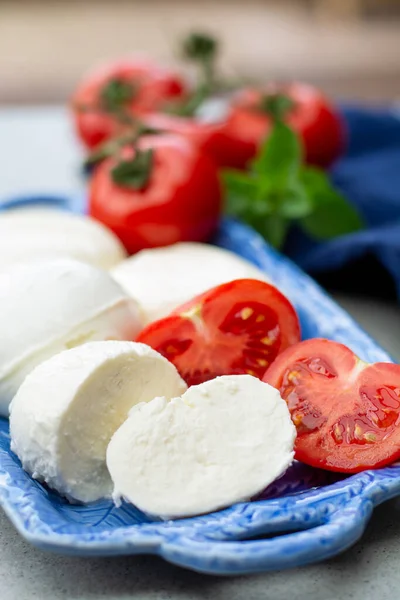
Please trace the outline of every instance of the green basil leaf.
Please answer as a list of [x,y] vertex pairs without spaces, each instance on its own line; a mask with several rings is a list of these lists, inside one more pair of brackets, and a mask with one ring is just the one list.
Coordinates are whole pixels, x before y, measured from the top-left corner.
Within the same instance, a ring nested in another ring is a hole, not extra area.
[[333,188],[331,183],[325,171],[316,167],[303,166],[299,173],[299,179],[310,195],[317,203],[322,201],[328,190],[330,192]]
[[363,227],[363,222],[361,217],[358,212],[341,193],[334,189],[327,176],[324,172],[312,167],[304,167],[301,172],[301,179],[306,190],[313,204],[313,211],[302,219],[301,224],[307,233],[318,239],[328,239],[343,235],[359,230]]
[[305,187],[299,181],[295,181],[290,185],[277,208],[277,212],[282,216],[289,219],[298,219],[309,215],[313,210],[313,202]]
[[246,218],[251,212],[255,202],[257,190],[257,183],[245,173],[239,171],[227,170],[222,173],[222,178],[225,189],[225,207],[227,214],[237,217]]
[[258,231],[275,247],[282,248],[284,244],[291,222],[296,221],[312,236],[318,239],[326,239],[358,230],[362,227],[362,221],[357,211],[339,192],[334,189],[327,176],[322,170],[301,165],[301,146],[297,134],[279,119],[275,119],[269,138],[265,142],[251,166],[251,172],[228,171],[224,177],[225,188],[227,192],[227,209],[228,213],[240,218],[250,224]]
[[281,249],[284,245],[290,224],[287,220],[277,214],[266,217],[263,221],[258,221],[258,223],[252,225],[275,249]]
[[357,211],[348,202],[343,196],[336,194],[327,199],[314,209],[312,213],[301,220],[301,224],[305,231],[317,239],[328,239],[347,234],[362,229],[363,223]]
[[261,148],[256,158],[251,164],[251,168],[253,172],[274,183],[274,187],[278,187],[282,188],[286,186],[297,177],[301,162],[301,146],[297,134],[289,127],[280,121],[276,121],[269,136]]

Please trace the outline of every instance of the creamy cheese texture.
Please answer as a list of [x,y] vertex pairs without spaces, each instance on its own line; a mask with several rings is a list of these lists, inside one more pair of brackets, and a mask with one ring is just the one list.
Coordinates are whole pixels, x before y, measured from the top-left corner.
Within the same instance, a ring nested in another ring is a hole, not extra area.
[[142,316],[137,305],[106,272],[81,262],[67,259],[13,265],[0,271],[0,414],[7,417],[9,403],[27,374],[39,363],[60,351],[80,345],[88,341],[112,339],[127,340],[135,339],[142,326]]
[[59,210],[43,207],[35,208],[22,208],[0,212],[0,269],[11,264],[40,259],[67,258],[73,258],[107,270],[113,267],[126,257],[126,252],[122,244],[114,234],[99,222],[87,216],[74,214]]
[[150,347],[134,342],[107,341],[91,343],[60,353],[40,365],[28,375],[12,402],[10,409],[10,421],[11,447],[21,460],[23,468],[35,478],[46,483],[72,501],[88,502],[111,495],[112,485],[106,465],[106,449],[111,436],[127,417],[129,410],[137,403],[146,402],[161,394],[170,398],[185,391],[186,386],[173,365]]
[[112,275],[130,295],[138,301],[142,308],[145,316],[146,324],[165,316],[180,305],[211,288],[235,279],[248,278],[269,281],[268,277],[254,265],[229,251],[206,244],[188,242],[175,244],[167,247],[144,250],[120,263],[112,271]]
[[191,387],[178,399],[157,398],[148,403],[135,406],[130,412],[129,417],[113,436],[107,451],[107,463],[114,485],[114,498],[118,504],[121,497],[132,503],[148,514],[166,519],[189,516],[213,511],[250,498],[260,492],[284,472],[293,460],[293,451],[296,432],[286,404],[276,389],[249,375],[234,375],[220,377],[197,386]]

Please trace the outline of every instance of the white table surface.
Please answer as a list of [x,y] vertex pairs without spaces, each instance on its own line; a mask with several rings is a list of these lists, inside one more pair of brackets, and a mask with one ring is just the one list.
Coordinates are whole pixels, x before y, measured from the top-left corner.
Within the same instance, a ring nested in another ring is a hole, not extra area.
[[[394,599],[398,597],[400,586],[400,499],[387,502],[376,510],[362,540],[347,552],[324,563],[285,572],[270,573],[238,578],[219,578],[196,574],[170,565],[155,557],[76,558],[47,554],[32,547],[22,539],[0,509],[0,600],[94,600],[105,598],[112,600],[132,599],[145,600],[263,600],[377,600]],[[0,200],[18,194],[41,192],[58,193],[79,193],[83,190],[78,170],[80,155],[73,138],[65,111],[58,107],[0,110]],[[335,298],[395,357],[400,358],[400,313],[398,306],[361,298],[356,298],[340,295]]]

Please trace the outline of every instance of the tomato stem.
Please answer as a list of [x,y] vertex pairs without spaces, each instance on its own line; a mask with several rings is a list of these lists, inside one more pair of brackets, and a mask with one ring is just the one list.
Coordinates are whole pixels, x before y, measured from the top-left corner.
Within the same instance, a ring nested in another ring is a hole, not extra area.
[[179,116],[188,117],[194,116],[197,110],[208,97],[216,91],[217,85],[215,74],[215,64],[218,52],[218,44],[217,40],[208,34],[201,32],[193,32],[186,37],[183,41],[182,48],[182,53],[185,59],[197,65],[199,73],[199,81],[196,88],[190,96],[185,102],[176,104],[171,106],[168,112]]
[[218,43],[215,38],[206,33],[200,32],[193,32],[186,37],[183,42],[183,55],[188,60],[198,64],[201,72],[202,85],[211,89],[214,87],[214,73],[215,61],[218,51]]
[[122,159],[111,169],[111,176],[114,182],[120,186],[135,190],[142,190],[148,185],[153,169],[154,156],[153,149],[142,150],[136,147],[134,157],[128,160]]
[[267,94],[262,96],[256,108],[260,111],[264,113],[269,115],[275,122],[284,120],[288,113],[294,108],[295,104],[293,100],[284,94],[277,93],[273,94]]
[[133,82],[117,78],[114,78],[107,82],[100,91],[100,106],[107,112],[114,113],[118,112],[133,100],[138,90],[137,85]]

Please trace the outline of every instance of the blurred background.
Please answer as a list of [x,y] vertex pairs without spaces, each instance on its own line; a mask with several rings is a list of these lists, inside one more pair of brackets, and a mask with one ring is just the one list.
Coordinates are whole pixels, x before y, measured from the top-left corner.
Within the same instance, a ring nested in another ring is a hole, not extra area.
[[206,29],[219,36],[224,46],[222,67],[227,73],[256,79],[283,78],[305,79],[320,86],[333,97],[375,103],[400,99],[400,0],[113,0],[10,0],[0,1],[0,69],[1,75],[0,104],[37,104],[62,102],[69,96],[77,81],[88,68],[98,61],[138,51],[147,53],[167,64],[177,63],[176,50],[180,38],[192,28]]

